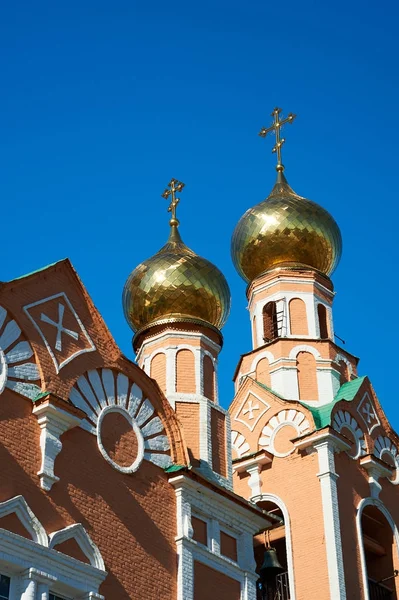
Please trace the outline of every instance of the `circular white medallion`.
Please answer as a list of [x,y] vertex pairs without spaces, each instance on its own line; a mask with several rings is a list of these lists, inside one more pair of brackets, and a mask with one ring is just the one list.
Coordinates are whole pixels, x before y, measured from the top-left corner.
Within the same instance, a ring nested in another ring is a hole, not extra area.
[[[113,405],[104,407],[99,416],[97,424],[97,440],[100,451],[104,458],[117,470],[123,473],[128,474],[136,472],[144,458],[144,438],[140,429],[135,419],[133,419],[129,413],[124,407],[116,405]],[[137,456],[130,466],[124,466],[120,465],[111,458],[107,452],[102,442],[101,433],[102,426],[105,416],[111,413],[118,413],[122,415],[130,425],[137,439]]]

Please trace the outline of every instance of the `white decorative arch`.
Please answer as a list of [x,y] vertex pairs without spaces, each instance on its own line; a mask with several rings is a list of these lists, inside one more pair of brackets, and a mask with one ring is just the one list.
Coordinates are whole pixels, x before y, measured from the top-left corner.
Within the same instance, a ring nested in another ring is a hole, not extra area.
[[35,360],[34,352],[30,344],[25,337],[19,326],[6,309],[0,306],[0,396],[6,387],[19,394],[32,400],[41,392],[40,381],[40,372]]
[[[143,395],[141,388],[123,373],[106,368],[91,370],[80,376],[71,390],[69,400],[76,406],[86,413],[86,417],[79,425],[97,437],[100,452],[104,455],[104,450],[101,446],[101,425],[103,416],[105,412],[117,411],[123,414],[131,426],[137,438],[141,462],[143,458],[163,468],[171,465],[170,447],[163,423],[156,413],[151,401]],[[140,465],[134,464],[134,468],[127,471],[122,468],[117,469],[123,472],[135,472]],[[115,467],[114,461],[108,460]]]
[[213,365],[215,365],[216,359],[209,351],[202,348],[202,358],[204,358],[204,356],[209,356],[211,358]]
[[379,435],[375,440],[374,445],[373,454],[378,458],[383,460],[383,454],[389,454],[392,458],[396,467],[396,471],[394,479],[389,479],[389,481],[395,485],[399,485],[399,457],[398,450],[394,443],[386,436]]
[[301,352],[307,352],[312,354],[316,359],[320,359],[321,357],[320,353],[313,347],[307,344],[300,344],[302,345],[298,345],[291,349],[289,356],[290,359],[296,359],[297,355]]
[[271,417],[267,423],[263,428],[260,435],[258,443],[259,447],[266,450],[276,456],[282,458],[287,456],[295,450],[294,446],[287,453],[281,453],[276,450],[274,445],[274,441],[277,434],[283,427],[290,426],[294,428],[299,436],[310,429],[310,425],[308,419],[306,419],[305,414],[294,409],[286,409],[288,410],[283,410]]
[[104,571],[105,569],[104,561],[98,547],[92,540],[84,528],[82,524],[79,523],[68,526],[61,530],[52,533],[49,537],[50,541],[49,546],[50,549],[55,549],[56,546],[68,540],[73,539],[75,540],[85,556],[86,556],[92,566]]
[[365,555],[361,522],[362,513],[365,507],[371,505],[379,509],[388,522],[393,532],[396,551],[399,556],[399,532],[394,520],[389,512],[381,500],[377,498],[372,498],[368,497],[361,500],[357,508],[356,520],[356,524],[358,539],[363,585],[364,600],[370,600],[367,574],[366,559]]
[[23,497],[24,496],[19,495],[0,504],[0,519],[11,514],[15,514],[23,526],[31,536],[32,540],[42,546],[48,547],[48,536],[43,526],[32,511]]
[[231,447],[235,450],[237,454],[240,458],[247,453],[250,449],[250,445],[247,441],[244,435],[232,429],[231,434]]
[[263,351],[253,359],[249,373],[254,372],[255,372],[257,365],[263,358],[267,358],[270,364],[274,362],[275,360],[274,355],[268,350],[264,350],[266,351]]
[[340,410],[334,416],[333,424],[333,428],[340,433],[342,429],[347,428],[351,432],[354,437],[356,445],[356,452],[354,456],[346,452],[350,458],[355,460],[367,453],[366,446],[363,432],[355,419],[348,411]]
[[293,558],[292,543],[290,519],[288,510],[283,500],[279,497],[270,493],[262,493],[261,495],[253,496],[250,500],[255,503],[262,501],[268,501],[272,502],[278,506],[282,512],[284,520],[286,545],[287,563],[290,592],[290,600],[296,600],[295,585],[294,573]]
[[353,373],[353,369],[352,365],[348,359],[343,355],[339,353],[335,356],[334,363],[338,363],[341,361],[343,361],[346,365],[348,368],[349,372],[352,377]]

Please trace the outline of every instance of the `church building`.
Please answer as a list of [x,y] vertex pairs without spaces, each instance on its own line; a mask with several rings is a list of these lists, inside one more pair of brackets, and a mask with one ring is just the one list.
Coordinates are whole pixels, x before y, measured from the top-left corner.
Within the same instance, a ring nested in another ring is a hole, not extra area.
[[341,257],[342,242],[339,227],[324,207],[296,193],[287,182],[282,161],[282,128],[296,119],[275,108],[271,126],[260,131],[260,136],[276,135],[277,179],[267,199],[248,209],[233,231],[231,250],[234,265],[247,284],[247,298],[252,340],[238,340],[234,398],[220,400],[218,389],[218,357],[223,345],[222,330],[230,311],[230,289],[221,270],[186,246],[180,234],[177,207],[184,184],[173,178],[162,196],[170,201],[169,237],[161,249],[132,270],[123,289],[123,311],[133,334],[134,362],[123,355],[68,259],[0,284],[0,456],[3,470],[0,485],[0,600],[370,600],[399,600],[399,437],[389,424],[368,377],[358,375],[358,358],[335,342],[332,275]]

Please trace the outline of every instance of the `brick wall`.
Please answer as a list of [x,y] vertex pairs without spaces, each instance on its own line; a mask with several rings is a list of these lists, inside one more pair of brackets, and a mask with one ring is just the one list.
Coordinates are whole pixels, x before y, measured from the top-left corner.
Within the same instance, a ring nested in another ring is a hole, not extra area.
[[222,573],[215,570],[195,560],[194,565],[194,600],[208,600],[215,597],[219,600],[240,600],[240,583],[237,581],[228,577]]
[[299,352],[297,356],[298,381],[299,393],[299,400],[317,400],[318,398],[317,376],[316,371],[316,358],[309,352]]
[[264,357],[257,363],[256,370],[256,380],[264,384],[269,387],[270,387],[271,383],[270,378],[270,370],[268,358]]
[[212,447],[212,462],[213,470],[223,476],[226,476],[227,472],[226,445],[226,431],[225,416],[213,407],[211,410],[211,425]]
[[196,389],[195,380],[195,361],[193,352],[187,349],[184,349],[177,352],[176,359],[176,391],[182,393],[195,393]]
[[151,362],[150,371],[150,377],[156,380],[161,390],[165,393],[166,391],[166,356],[163,352],[155,355]]
[[183,428],[184,435],[187,446],[190,462],[195,465],[199,465],[200,445],[200,435],[199,426],[200,422],[199,417],[199,405],[195,403],[181,402],[176,402],[176,414]]
[[203,366],[204,388],[204,395],[208,398],[213,401],[215,400],[215,373],[212,359],[207,355],[205,355],[203,361]]
[[302,299],[297,298],[293,298],[289,303],[290,326],[290,330],[292,335],[308,335],[308,327],[306,311],[306,306]]

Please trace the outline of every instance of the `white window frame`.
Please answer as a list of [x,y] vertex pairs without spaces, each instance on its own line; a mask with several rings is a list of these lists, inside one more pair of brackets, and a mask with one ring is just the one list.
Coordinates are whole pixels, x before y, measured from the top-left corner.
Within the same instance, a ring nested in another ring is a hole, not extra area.
[[[0,528],[0,572],[11,579],[9,600],[48,600],[50,592],[70,600],[105,600],[98,592],[100,586],[107,574],[104,568],[104,564],[100,553],[80,524],[75,524],[49,536],[48,537],[42,525],[33,513],[22,496],[18,496],[0,504],[0,517],[15,514],[32,538],[29,539],[5,529]],[[85,563],[56,550],[52,546],[68,539],[75,539],[93,564]]]

